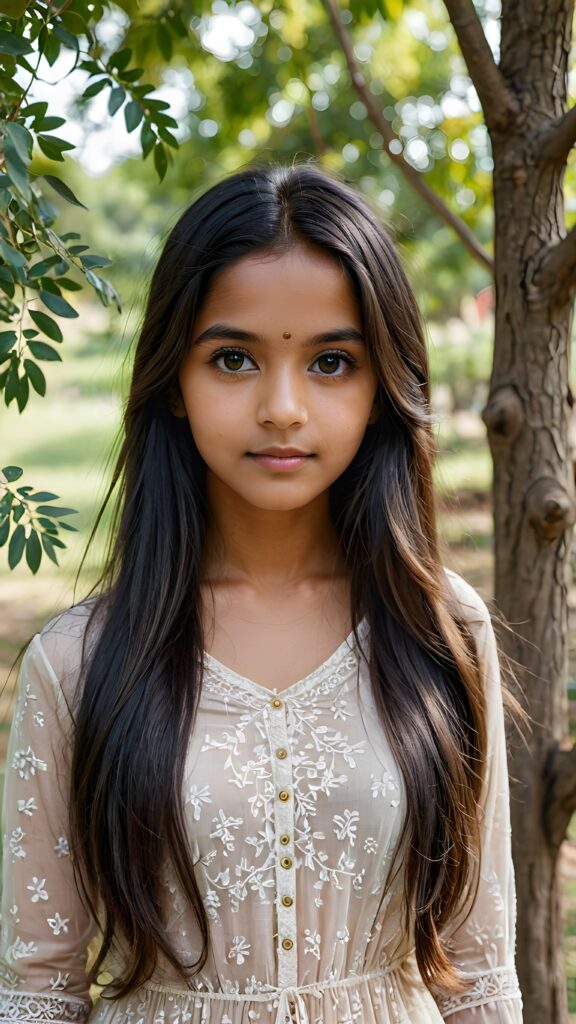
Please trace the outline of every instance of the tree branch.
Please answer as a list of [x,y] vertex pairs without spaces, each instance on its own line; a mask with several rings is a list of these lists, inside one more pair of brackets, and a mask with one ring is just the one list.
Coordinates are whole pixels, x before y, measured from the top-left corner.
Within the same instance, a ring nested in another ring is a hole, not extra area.
[[546,831],[547,836],[552,846],[558,848],[565,838],[568,825],[573,813],[576,809],[576,746],[568,750],[564,750],[559,747],[553,747],[549,753],[545,771],[546,792],[544,800]]
[[443,0],[456,34],[466,65],[482,106],[487,127],[490,132],[508,130],[511,122],[520,112],[520,105],[515,95],[509,88],[503,75],[495,61],[476,10],[471,0]]
[[533,149],[538,155],[540,163],[556,162],[561,164],[565,162],[571,149],[576,143],[576,104],[558,118],[548,122],[533,136]]
[[394,141],[401,144],[390,123],[384,115],[375,97],[369,90],[363,73],[355,57],[351,38],[340,17],[338,0],[321,0],[327,12],[343,50],[354,88],[367,109],[368,115],[371,121],[383,137],[386,146],[385,150],[390,159],[396,164],[414,189],[427,203],[441,220],[450,226],[459,238],[468,252],[493,274],[494,259],[485,250],[471,229],[455,214],[446,205],[443,201],[426,183],[422,174],[410,165],[401,154],[390,151],[390,143]]
[[554,305],[562,305],[570,301],[576,290],[576,226],[574,226],[566,236],[547,249],[534,275],[533,284],[540,292],[548,292]]

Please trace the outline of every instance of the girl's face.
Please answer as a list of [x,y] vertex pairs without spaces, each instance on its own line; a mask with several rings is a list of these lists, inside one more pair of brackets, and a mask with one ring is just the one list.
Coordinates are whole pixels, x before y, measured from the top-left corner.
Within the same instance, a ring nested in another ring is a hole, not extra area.
[[[187,417],[197,447],[214,479],[208,483],[228,490],[251,506],[268,510],[293,510],[307,505],[324,493],[349,465],[362,442],[377,389],[377,379],[369,361],[367,344],[362,338],[360,311],[352,287],[344,271],[328,254],[301,246],[277,258],[244,257],[215,278],[196,319],[190,348],[179,373],[182,401],[172,410]],[[299,459],[267,460],[257,455],[270,448],[300,450],[304,455]]]

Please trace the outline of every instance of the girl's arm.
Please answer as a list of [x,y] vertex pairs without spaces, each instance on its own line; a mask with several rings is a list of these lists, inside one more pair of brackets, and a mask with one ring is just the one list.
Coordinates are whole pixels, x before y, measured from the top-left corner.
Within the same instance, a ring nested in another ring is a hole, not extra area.
[[474,589],[461,578],[450,572],[449,578],[459,593],[476,640],[486,687],[488,711],[488,747],[487,774],[481,808],[482,813],[481,830],[482,839],[481,874],[478,891],[470,916],[463,924],[448,926],[443,934],[445,948],[450,958],[471,981],[468,992],[456,997],[436,991],[434,997],[445,1020],[452,1024],[522,1024],[522,1001],[515,966],[516,916],[516,890],[511,848],[509,789],[504,715],[496,641],[488,608]]
[[[77,892],[68,844],[68,772],[71,717],[56,673],[44,649],[40,634],[36,634],[24,653],[17,684],[17,701],[11,728],[6,764],[3,811],[3,880],[0,955],[0,1021],[84,1022],[92,1007],[86,970],[87,946],[97,931]],[[69,651],[71,637],[57,633],[50,637],[50,648],[57,650],[59,641]]]

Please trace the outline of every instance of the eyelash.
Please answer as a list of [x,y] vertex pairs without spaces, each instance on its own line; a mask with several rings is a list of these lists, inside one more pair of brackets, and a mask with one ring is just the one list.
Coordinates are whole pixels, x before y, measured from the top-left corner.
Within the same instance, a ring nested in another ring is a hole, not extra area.
[[[214,364],[217,372],[223,376],[228,377],[238,377],[245,374],[244,370],[233,371],[229,370],[224,370],[215,365],[217,360],[223,356],[231,353],[243,355],[253,361],[253,358],[248,351],[238,347],[227,347],[219,349],[212,354],[209,363]],[[319,375],[327,378],[336,377],[340,379],[348,374],[354,368],[358,365],[356,361],[348,352],[341,350],[333,349],[320,353],[313,362],[315,362],[324,356],[329,355],[337,356],[347,364],[347,368],[343,372],[331,374],[327,373]]]

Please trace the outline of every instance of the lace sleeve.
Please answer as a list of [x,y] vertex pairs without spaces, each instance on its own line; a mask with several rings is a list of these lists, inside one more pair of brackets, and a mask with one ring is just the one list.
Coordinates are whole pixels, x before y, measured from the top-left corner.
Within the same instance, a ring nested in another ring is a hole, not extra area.
[[9,738],[4,789],[2,925],[0,943],[0,1022],[19,1021],[84,1022],[92,1009],[86,972],[87,948],[97,929],[80,900],[75,884],[67,836],[67,745],[71,720],[57,676],[43,648],[40,634],[36,634],[26,649],[19,672],[16,705]]
[[468,991],[458,996],[448,995],[437,990],[433,994],[442,1015],[452,1024],[522,1024],[522,1001],[515,965],[516,919],[516,890],[511,848],[509,789],[504,715],[496,641],[488,608],[474,589],[456,574],[449,572],[449,578],[465,607],[465,613],[476,641],[486,687],[488,711],[488,742],[487,771],[481,810],[481,871],[478,891],[470,916],[460,926],[455,921],[445,929],[442,938],[450,959],[470,982]]

